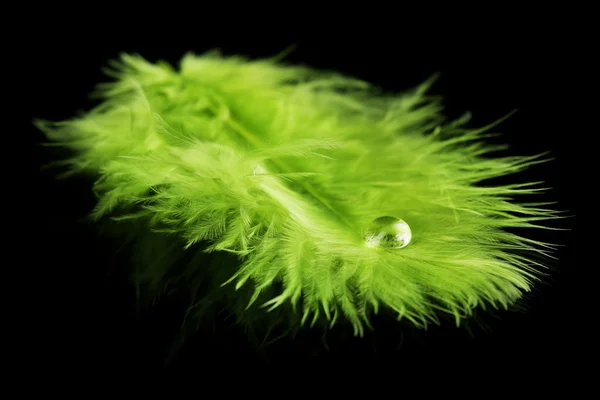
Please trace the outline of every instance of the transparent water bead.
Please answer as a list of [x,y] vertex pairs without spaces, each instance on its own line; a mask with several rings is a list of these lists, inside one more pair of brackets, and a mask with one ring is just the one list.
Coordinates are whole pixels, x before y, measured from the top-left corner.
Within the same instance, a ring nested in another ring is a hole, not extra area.
[[371,247],[392,248],[400,249],[406,247],[410,242],[412,238],[412,233],[409,225],[404,220],[390,216],[385,216],[374,219],[369,227],[368,227],[365,238],[367,246]]

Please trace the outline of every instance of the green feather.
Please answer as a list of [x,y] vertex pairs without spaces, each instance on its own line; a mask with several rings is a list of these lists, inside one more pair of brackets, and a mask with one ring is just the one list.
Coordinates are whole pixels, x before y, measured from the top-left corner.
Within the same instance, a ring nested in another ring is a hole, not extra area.
[[[239,259],[234,271],[191,261],[179,279],[193,279],[193,269],[206,269],[213,280],[194,307],[202,306],[225,286],[236,286],[228,302],[244,303],[239,312],[260,299],[263,314],[292,305],[301,321],[315,321],[322,315],[331,323],[343,316],[361,336],[371,313],[383,306],[419,326],[438,320],[440,313],[450,313],[458,322],[479,306],[509,307],[540,278],[543,266],[533,261],[536,254],[547,255],[552,246],[511,233],[506,229],[539,227],[537,222],[560,217],[555,211],[515,200],[515,196],[539,193],[538,183],[497,186],[483,184],[489,179],[512,174],[544,160],[540,157],[490,157],[498,148],[483,142],[493,125],[480,129],[467,129],[468,115],[456,121],[446,121],[441,113],[440,99],[426,94],[434,78],[402,96],[384,96],[366,82],[308,68],[283,65],[277,58],[255,61],[211,53],[199,56],[186,54],[178,70],[164,63],[152,64],[137,56],[125,55],[107,71],[116,81],[99,86],[97,94],[105,101],[83,117],[55,124],[39,124],[52,141],[73,149],[77,155],[68,162],[73,172],[97,175],[94,189],[99,198],[93,217],[140,221],[134,235],[162,231],[161,242],[142,242],[150,250],[164,250],[166,261],[146,257],[136,279],[164,286],[177,254],[186,251],[228,252]],[[411,227],[412,241],[403,249],[370,244],[366,239],[373,221],[386,216],[403,219]],[[185,243],[168,254],[169,241],[163,238],[181,238]]]

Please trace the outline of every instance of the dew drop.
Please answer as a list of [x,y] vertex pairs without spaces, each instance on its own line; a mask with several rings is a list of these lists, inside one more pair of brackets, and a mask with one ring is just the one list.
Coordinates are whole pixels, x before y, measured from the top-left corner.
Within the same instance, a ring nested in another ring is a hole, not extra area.
[[369,247],[393,248],[400,249],[406,247],[410,242],[412,238],[412,233],[409,225],[403,220],[395,217],[387,216],[374,219],[368,228],[365,237],[366,245]]

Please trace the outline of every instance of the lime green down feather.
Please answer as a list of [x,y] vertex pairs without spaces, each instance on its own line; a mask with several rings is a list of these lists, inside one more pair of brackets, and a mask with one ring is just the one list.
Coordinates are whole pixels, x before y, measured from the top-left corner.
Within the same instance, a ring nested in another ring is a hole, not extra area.
[[[104,103],[81,117],[66,122],[39,124],[51,140],[77,152],[68,162],[73,172],[86,172],[98,177],[93,188],[99,199],[93,216],[146,221],[147,229],[181,237],[188,244],[180,248],[181,253],[201,245],[203,251],[234,253],[240,261],[236,272],[218,284],[252,287],[252,302],[268,289],[281,288],[261,309],[265,312],[291,303],[304,321],[323,316],[330,321],[345,318],[361,336],[371,314],[383,306],[392,310],[420,327],[448,312],[458,322],[479,306],[507,307],[532,287],[541,267],[532,255],[547,253],[548,245],[516,235],[510,228],[536,227],[536,222],[557,216],[541,204],[526,204],[512,200],[515,196],[540,191],[536,184],[482,185],[488,179],[512,174],[540,161],[539,157],[492,157],[488,154],[498,149],[482,142],[490,127],[475,130],[464,127],[469,118],[449,122],[442,118],[440,100],[426,93],[431,81],[399,96],[384,95],[363,81],[301,67],[285,65],[278,59],[254,60],[210,54],[185,56],[177,70],[164,63],[153,64],[138,56],[125,55],[107,71],[114,81],[97,87]],[[367,240],[369,228],[377,218],[390,216],[404,220],[413,232],[409,244],[402,248],[382,246]]]

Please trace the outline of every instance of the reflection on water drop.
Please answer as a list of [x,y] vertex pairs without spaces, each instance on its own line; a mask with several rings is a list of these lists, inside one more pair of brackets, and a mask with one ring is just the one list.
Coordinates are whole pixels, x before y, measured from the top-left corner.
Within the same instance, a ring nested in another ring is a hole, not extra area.
[[406,247],[410,242],[412,238],[412,233],[409,225],[403,220],[395,217],[385,216],[376,219],[373,221],[367,230],[365,239],[367,246],[371,247],[392,248],[400,249]]
[[266,173],[266,170],[261,165],[257,165],[254,169],[253,171],[253,175],[255,176],[257,175],[261,175]]

